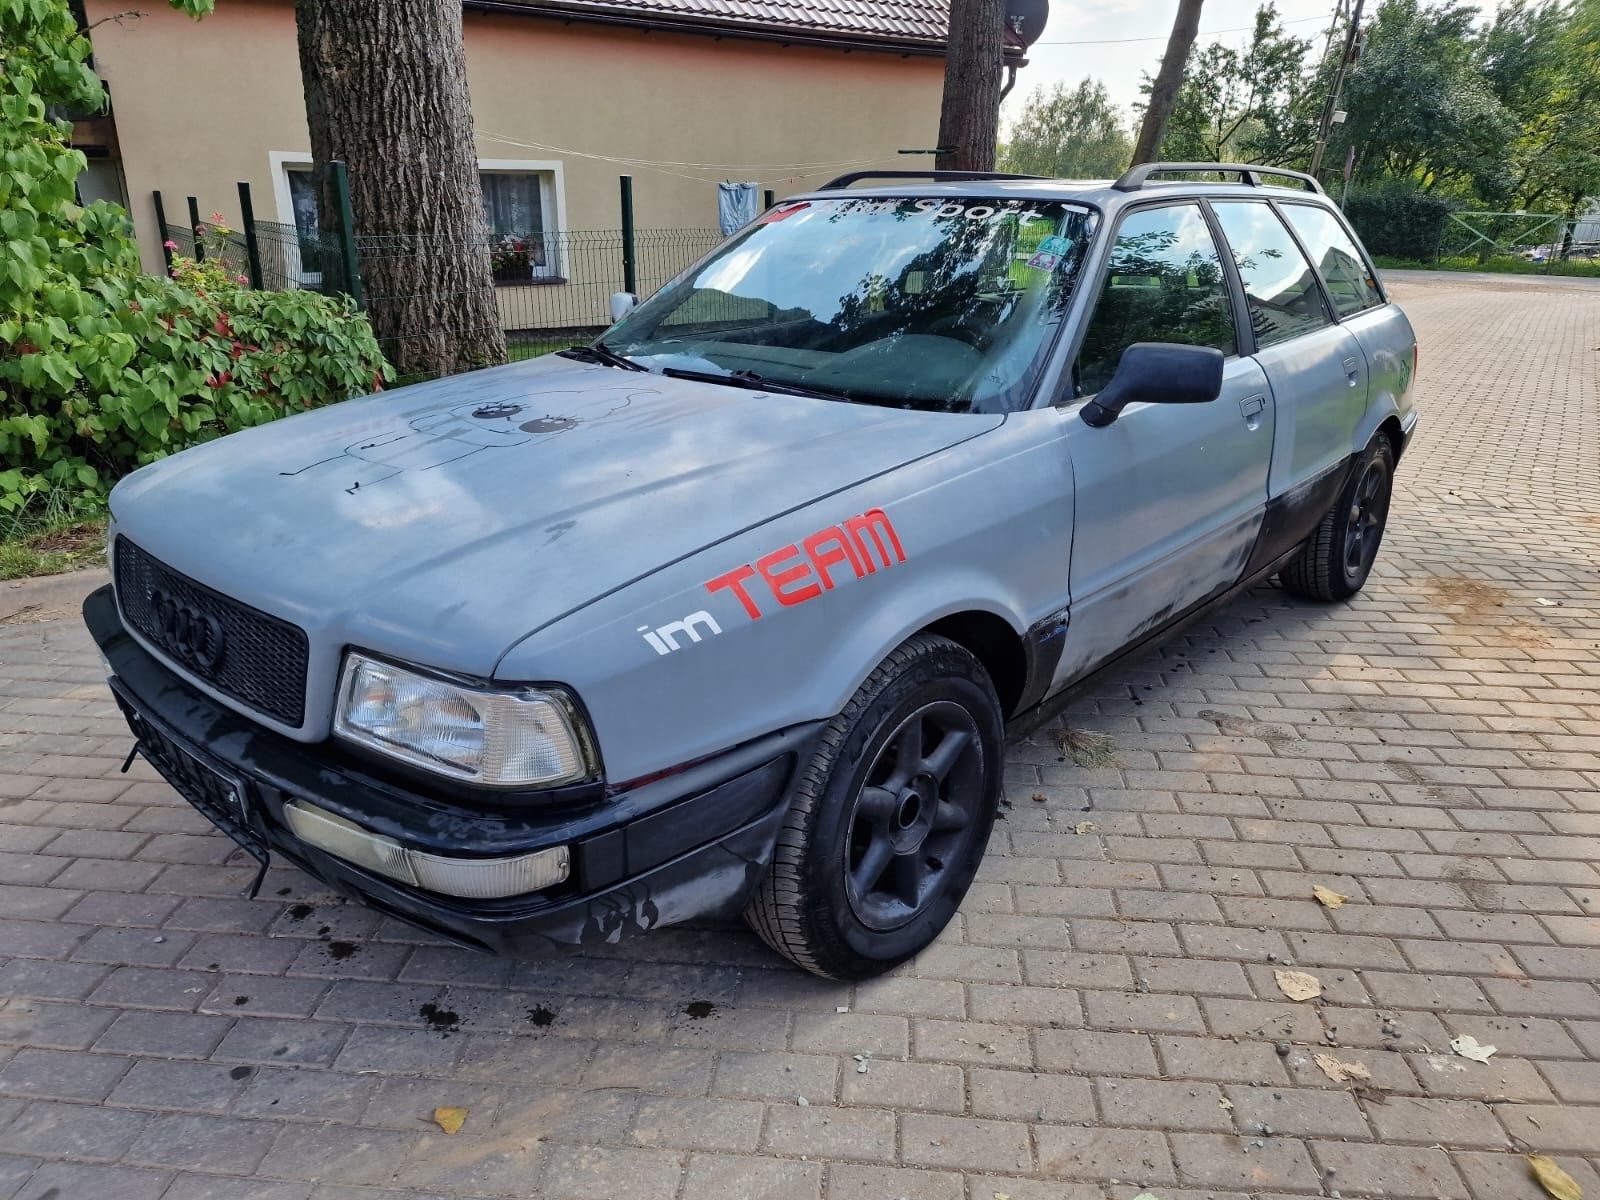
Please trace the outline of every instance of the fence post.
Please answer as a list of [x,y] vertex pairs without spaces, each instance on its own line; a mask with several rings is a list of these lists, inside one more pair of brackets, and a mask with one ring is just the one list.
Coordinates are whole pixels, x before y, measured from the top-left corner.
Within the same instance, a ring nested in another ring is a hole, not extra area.
[[205,260],[205,253],[203,242],[198,232],[201,223],[199,213],[197,198],[193,196],[188,196],[187,203],[190,221],[190,229],[193,240],[194,257],[197,262]]
[[632,175],[620,175],[620,188],[621,220],[622,225],[624,290],[636,294],[638,290],[632,185]]
[[772,189],[765,189],[763,193],[763,201],[765,209],[771,209],[775,203],[775,191]]
[[359,309],[365,309],[354,231],[353,209],[351,204],[346,164],[338,159],[328,163],[337,205],[341,256],[346,275],[347,291]]
[[255,225],[250,187],[247,181],[239,181],[237,185],[251,288],[263,290],[263,275]]
[[153,190],[152,195],[157,225],[157,233],[160,244],[166,270],[170,273],[172,265],[172,253],[166,244],[169,240],[167,232],[167,226],[162,195],[160,190]]

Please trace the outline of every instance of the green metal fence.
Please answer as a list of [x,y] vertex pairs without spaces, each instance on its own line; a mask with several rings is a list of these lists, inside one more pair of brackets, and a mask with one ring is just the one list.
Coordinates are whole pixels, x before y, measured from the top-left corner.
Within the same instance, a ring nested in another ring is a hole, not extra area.
[[[369,313],[385,353],[409,379],[432,371],[414,369],[419,359],[431,361],[438,356],[420,353],[414,342],[455,338],[469,343],[485,340],[491,321],[503,336],[509,359],[527,358],[591,338],[609,324],[610,295],[628,289],[648,296],[720,243],[722,236],[716,229],[677,229],[499,232],[474,243],[441,242],[412,235],[345,237],[340,231],[308,230],[250,218],[220,243],[192,197],[187,201],[191,224],[177,223],[156,196],[169,257],[221,254],[228,270],[265,289],[303,289],[355,295]],[[457,269],[463,259],[487,262],[493,293],[488,296],[477,284],[465,291],[449,280],[475,274]],[[417,327],[402,315],[424,310],[433,315],[416,334],[392,332]],[[241,184],[240,207],[250,212],[249,190]],[[354,280],[345,264],[356,264]],[[197,239],[194,224],[207,231]]]

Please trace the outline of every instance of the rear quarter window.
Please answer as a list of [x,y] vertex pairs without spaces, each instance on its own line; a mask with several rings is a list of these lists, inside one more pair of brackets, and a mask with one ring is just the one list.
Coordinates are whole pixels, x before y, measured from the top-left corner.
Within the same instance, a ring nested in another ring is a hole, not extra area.
[[1335,307],[1341,316],[1348,316],[1383,303],[1383,297],[1357,246],[1336,217],[1326,209],[1304,204],[1284,204],[1283,212],[1305,246],[1326,286]]

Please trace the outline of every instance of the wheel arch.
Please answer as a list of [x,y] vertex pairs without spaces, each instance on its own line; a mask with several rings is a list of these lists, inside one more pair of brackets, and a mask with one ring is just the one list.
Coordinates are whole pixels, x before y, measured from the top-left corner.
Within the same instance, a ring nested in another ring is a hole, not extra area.
[[1030,670],[1030,658],[1023,638],[1008,620],[991,611],[979,609],[965,609],[942,617],[922,627],[918,632],[942,636],[960,645],[977,658],[989,676],[1001,703],[1002,714],[1008,718],[1015,713],[1028,689]]

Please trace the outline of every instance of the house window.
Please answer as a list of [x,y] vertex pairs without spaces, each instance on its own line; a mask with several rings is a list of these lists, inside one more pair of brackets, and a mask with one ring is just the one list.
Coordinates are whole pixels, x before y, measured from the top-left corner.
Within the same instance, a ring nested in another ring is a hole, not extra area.
[[[555,173],[549,170],[500,168],[479,171],[495,282],[507,284],[559,278],[558,258],[552,226],[555,207],[552,201]],[[302,286],[317,287],[320,281],[320,196],[309,161],[282,162],[283,184],[279,194],[280,210],[286,202],[292,214],[297,237],[295,272]]]
[[556,276],[554,247],[547,236],[545,216],[549,176],[538,171],[480,171],[480,180],[491,241],[493,275],[497,282],[512,283]]

